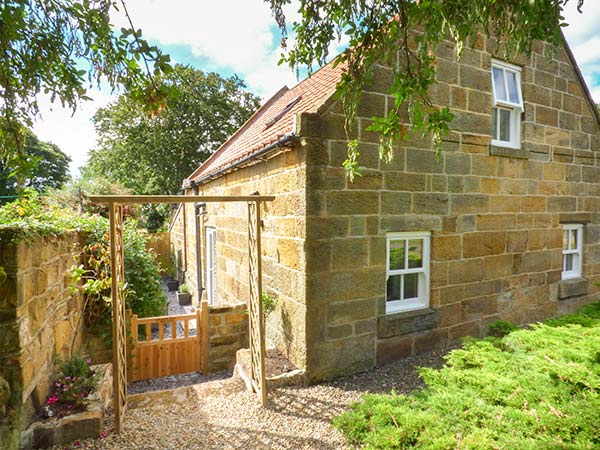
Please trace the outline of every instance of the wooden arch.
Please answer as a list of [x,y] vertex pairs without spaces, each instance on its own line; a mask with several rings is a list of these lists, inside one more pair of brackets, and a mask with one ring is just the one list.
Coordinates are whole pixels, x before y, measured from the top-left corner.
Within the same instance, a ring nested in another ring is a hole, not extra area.
[[254,391],[260,395],[262,405],[266,407],[267,393],[265,371],[265,360],[264,321],[261,298],[262,288],[261,239],[261,228],[260,205],[264,202],[273,201],[276,197],[255,195],[245,196],[199,196],[195,195],[157,196],[106,195],[108,196],[89,196],[94,203],[108,204],[109,208],[111,264],[112,284],[111,288],[113,323],[113,402],[115,414],[115,426],[117,433],[121,432],[127,405],[127,360],[126,311],[125,302],[122,294],[125,282],[124,273],[123,238],[123,205],[128,204],[218,202],[246,202],[248,209],[249,293],[248,303],[250,348],[251,354],[251,378]]

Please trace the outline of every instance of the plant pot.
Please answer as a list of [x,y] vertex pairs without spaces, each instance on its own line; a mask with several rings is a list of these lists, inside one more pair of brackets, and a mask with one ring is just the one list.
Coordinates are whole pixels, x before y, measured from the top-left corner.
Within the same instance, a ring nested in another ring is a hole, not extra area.
[[191,294],[189,293],[178,292],[177,294],[178,300],[179,305],[183,306],[192,304],[191,303]]
[[166,283],[169,293],[177,290],[179,286],[179,281],[177,280],[167,280]]

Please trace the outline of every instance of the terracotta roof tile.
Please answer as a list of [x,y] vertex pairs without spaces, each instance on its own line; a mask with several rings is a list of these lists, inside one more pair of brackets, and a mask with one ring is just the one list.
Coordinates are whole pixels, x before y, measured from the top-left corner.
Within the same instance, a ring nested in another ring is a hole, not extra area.
[[295,118],[299,112],[316,112],[323,103],[333,95],[343,69],[340,64],[336,69],[329,63],[291,89],[284,87],[269,100],[235,133],[188,178],[196,179],[209,175],[230,164],[240,160],[258,151],[286,135],[294,132]]

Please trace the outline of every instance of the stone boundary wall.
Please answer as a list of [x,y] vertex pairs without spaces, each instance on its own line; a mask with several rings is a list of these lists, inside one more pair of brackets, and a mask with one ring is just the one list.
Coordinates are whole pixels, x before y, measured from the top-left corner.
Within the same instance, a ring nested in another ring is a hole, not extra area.
[[77,233],[68,233],[57,237],[39,238],[30,243],[24,242],[13,245],[0,243],[0,264],[6,272],[7,278],[0,286],[0,440],[3,448],[16,448],[19,433],[27,424],[36,407],[45,401],[52,381],[54,359],[70,357],[72,351],[80,350],[84,337],[81,332],[83,301],[79,294],[69,293],[67,273],[80,249],[80,240]]
[[248,346],[248,319],[247,308],[245,302],[234,305],[213,307],[209,307],[209,372],[215,372],[223,370],[232,369],[236,361],[236,352],[240,349]]

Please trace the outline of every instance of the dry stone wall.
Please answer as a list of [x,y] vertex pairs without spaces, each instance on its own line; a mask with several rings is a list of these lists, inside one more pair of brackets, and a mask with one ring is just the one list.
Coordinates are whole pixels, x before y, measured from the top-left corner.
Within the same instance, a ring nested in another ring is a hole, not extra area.
[[[467,335],[482,336],[489,322],[501,319],[519,323],[532,322],[569,310],[597,296],[600,277],[600,157],[600,129],[566,50],[561,47],[553,56],[547,44],[536,42],[531,55],[510,62],[522,66],[522,89],[525,105],[521,121],[521,150],[508,152],[491,146],[491,59],[497,43],[480,35],[473,49],[465,49],[461,62],[456,63],[453,45],[441,45],[437,52],[437,82],[430,93],[436,105],[449,106],[455,117],[438,159],[428,138],[411,138],[395,148],[393,162],[385,163],[378,158],[378,136],[367,130],[373,115],[384,115],[394,102],[386,93],[392,70],[378,65],[373,83],[366,88],[349,138],[358,138],[363,174],[352,183],[345,178],[341,164],[346,157],[347,141],[340,104],[331,102],[321,114],[305,114],[300,122],[307,162],[306,248],[307,372],[311,380],[328,378],[452,343]],[[386,263],[386,232],[431,231],[430,308],[417,313],[385,315]],[[562,223],[585,223],[583,279],[572,283],[561,282]]]
[[0,243],[0,264],[7,273],[7,278],[0,286],[0,443],[7,443],[5,448],[15,447],[19,431],[23,428],[36,407],[45,401],[52,381],[54,359],[68,357],[81,347],[83,338],[81,330],[83,302],[80,295],[69,293],[67,271],[71,267],[75,255],[79,253],[80,243],[77,233],[70,233],[58,237],[40,238],[28,243],[24,242],[14,245]]

